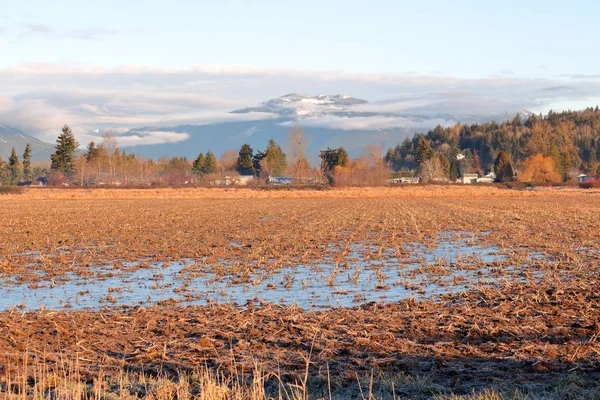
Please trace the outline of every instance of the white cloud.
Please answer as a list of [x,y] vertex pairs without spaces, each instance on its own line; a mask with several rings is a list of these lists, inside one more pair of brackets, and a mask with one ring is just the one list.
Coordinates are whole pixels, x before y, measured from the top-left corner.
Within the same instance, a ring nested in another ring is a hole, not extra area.
[[[514,112],[523,108],[538,112],[596,100],[600,89],[600,81],[594,77],[568,76],[552,79],[528,79],[505,75],[481,79],[462,79],[447,76],[404,74],[351,74],[340,71],[281,70],[247,66],[198,66],[180,69],[125,66],[116,68],[71,64],[48,64],[30,63],[14,65],[0,70],[0,85],[2,92],[0,99],[0,124],[15,126],[52,143],[63,124],[69,123],[78,137],[97,129],[116,128],[120,129],[170,127],[185,124],[207,124],[228,121],[255,120],[276,117],[267,113],[231,114],[230,110],[255,106],[264,100],[292,92],[318,93],[344,93],[368,100],[369,104],[354,107],[353,111],[383,114],[376,117],[310,117],[302,120],[308,126],[326,126],[344,129],[385,129],[399,125],[405,127],[418,126],[420,117],[434,117],[441,125],[459,119]],[[313,112],[316,106],[303,103],[301,110]],[[30,26],[31,31],[42,32],[52,27]],[[141,139],[129,139],[131,143],[138,143]],[[148,136],[145,141],[160,140]]]
[[[187,133],[183,132],[161,131],[139,131],[131,132],[127,130],[119,129],[121,130],[114,130],[117,135],[116,139],[119,146],[124,148],[142,145],[153,145],[169,143],[175,143],[187,140],[191,136]],[[102,142],[102,136],[85,134],[80,137],[86,140],[84,142],[94,141],[98,143]]]
[[[409,129],[416,128],[427,128],[428,126],[443,125],[452,125],[458,122],[453,120],[440,118],[436,118],[424,120],[414,117],[391,117],[381,116],[359,117],[342,117],[331,115],[326,115],[322,116],[305,118],[297,122],[301,125],[307,127],[324,127],[345,130],[382,130],[396,128],[405,128]],[[284,122],[280,125],[287,126],[292,126],[296,122]]]
[[41,35],[49,38],[62,39],[70,39],[91,40],[106,35],[113,35],[118,33],[118,31],[101,27],[83,28],[64,31],[59,30],[49,25],[43,24],[29,24],[24,26],[20,34],[21,37],[25,37],[35,35]]

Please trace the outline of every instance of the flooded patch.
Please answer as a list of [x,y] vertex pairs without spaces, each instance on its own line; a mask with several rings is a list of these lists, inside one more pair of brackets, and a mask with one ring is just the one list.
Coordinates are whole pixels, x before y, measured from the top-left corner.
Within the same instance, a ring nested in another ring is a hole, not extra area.
[[[356,243],[348,245],[330,244],[326,256],[313,264],[289,262],[272,269],[258,267],[238,268],[234,264],[222,262],[217,268],[205,259],[187,259],[180,262],[155,263],[144,260],[134,263],[123,263],[117,271],[112,268],[90,267],[87,274],[66,273],[59,278],[26,284],[16,276],[3,277],[0,282],[0,309],[5,310],[14,307],[29,310],[40,309],[97,309],[105,306],[148,305],[170,302],[198,305],[233,303],[240,305],[263,302],[279,303],[287,305],[296,304],[305,309],[335,307],[346,307],[369,302],[391,302],[407,298],[423,298],[441,294],[463,291],[479,286],[496,284],[500,279],[517,279],[526,272],[519,270],[544,255],[528,253],[523,250],[508,250],[485,244],[481,236],[460,232],[441,234],[427,245],[412,243],[393,248]],[[231,248],[242,248],[241,243],[231,243]]]

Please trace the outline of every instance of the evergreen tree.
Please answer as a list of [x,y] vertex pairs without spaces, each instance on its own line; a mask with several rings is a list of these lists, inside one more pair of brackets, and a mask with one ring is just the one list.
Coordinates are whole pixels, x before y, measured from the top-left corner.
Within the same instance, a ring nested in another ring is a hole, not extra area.
[[249,144],[243,144],[240,149],[238,155],[237,170],[240,175],[254,175],[256,171],[254,167],[253,158],[253,150]]
[[449,179],[452,181],[456,181],[460,176],[460,171],[458,162],[455,157],[450,161],[449,174]]
[[450,162],[446,156],[442,153],[438,153],[438,157],[443,173],[444,177],[449,177],[450,171]]
[[277,176],[281,175],[284,173],[287,166],[287,161],[286,156],[279,145],[271,138],[268,144],[265,154],[265,159],[267,168],[270,174]]
[[561,175],[562,180],[565,182],[569,180],[570,175],[573,165],[572,159],[570,153],[567,151],[561,151],[559,158],[559,165],[558,170]]
[[213,152],[212,151],[208,151],[205,156],[204,159],[204,163],[202,167],[202,173],[206,175],[211,174],[217,172],[217,160]]
[[419,169],[422,163],[433,158],[435,156],[435,152],[431,147],[428,141],[424,139],[421,139],[416,149],[415,154],[415,164],[417,169]]
[[256,176],[260,176],[262,172],[263,160],[266,156],[266,153],[262,151],[257,151],[257,152],[252,158]]
[[193,173],[197,175],[202,175],[204,174],[203,170],[205,165],[205,157],[203,153],[199,153],[198,157],[197,157],[193,163],[192,170]]
[[4,185],[8,185],[10,180],[10,174],[9,172],[8,165],[1,157],[0,160],[0,186]]
[[78,145],[72,132],[70,127],[65,124],[62,129],[62,133],[58,136],[55,153],[51,155],[51,169],[54,171],[59,171],[67,177],[70,177],[74,169],[74,155]]
[[23,179],[27,182],[32,182],[34,178],[31,163],[31,147],[29,143],[27,143],[23,154],[23,164],[22,162],[23,170]]
[[476,149],[473,149],[473,153],[471,161],[471,165],[473,172],[478,174],[479,177],[483,176],[483,172],[481,166],[480,160]]
[[10,157],[8,159],[9,181],[10,185],[16,185],[21,178],[21,170],[19,160],[16,152],[13,146]]
[[320,154],[321,162],[321,166],[322,172],[326,175],[331,174],[336,166],[340,166],[343,167],[347,166],[349,162],[349,158],[347,153],[343,147],[339,147],[341,148],[335,149],[328,148],[325,150],[321,150]]
[[87,162],[94,162],[98,157],[100,153],[100,149],[92,140],[88,145],[86,149],[85,157]]
[[338,165],[342,167],[346,167],[348,165],[349,161],[349,157],[347,151],[342,147],[341,146],[338,150],[337,159],[337,165]]
[[497,178],[496,179],[500,182],[509,182],[513,180],[514,174],[513,167],[512,167],[508,153],[502,151],[498,155],[494,163],[494,171]]
[[596,171],[596,177],[600,178],[600,165],[599,165]]

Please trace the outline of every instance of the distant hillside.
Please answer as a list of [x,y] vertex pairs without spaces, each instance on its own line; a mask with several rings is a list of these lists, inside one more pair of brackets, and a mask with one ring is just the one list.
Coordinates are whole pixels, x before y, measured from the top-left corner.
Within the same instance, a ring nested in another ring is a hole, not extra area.
[[46,161],[50,159],[50,155],[54,152],[54,145],[44,142],[17,129],[0,125],[0,158],[6,161],[10,155],[12,148],[14,147],[20,159],[28,142],[30,144],[32,151],[32,161]]
[[[151,158],[160,158],[164,156],[185,156],[189,158],[195,158],[199,152],[205,152],[210,149],[218,156],[225,151],[233,149],[239,149],[242,144],[248,143],[256,150],[264,150],[269,140],[273,138],[284,147],[287,152],[286,145],[288,132],[292,125],[288,124],[289,120],[281,118],[272,120],[230,122],[198,126],[192,125],[183,125],[174,127],[154,129],[150,128],[135,129],[123,135],[143,135],[145,131],[168,131],[189,134],[189,139],[181,142],[156,145],[140,145],[126,149]],[[384,146],[391,146],[408,136],[412,132],[403,128],[398,128],[374,130],[345,130],[322,127],[306,127],[305,132],[309,139],[308,154],[311,162],[316,162],[320,150],[329,147],[345,146],[351,156],[358,156],[366,146],[375,143]]]
[[422,141],[426,141],[434,151],[445,156],[449,160],[454,160],[459,153],[467,158],[467,164],[471,164],[471,158],[475,151],[484,170],[490,170],[495,159],[500,152],[508,153],[513,163],[518,167],[524,160],[537,154],[541,154],[554,159],[555,169],[565,181],[581,171],[591,174],[600,174],[600,110],[596,107],[581,111],[549,112],[546,116],[529,114],[526,118],[519,113],[511,120],[498,123],[493,121],[484,123],[461,124],[445,127],[439,126],[425,133],[419,133],[388,150],[386,158],[394,170],[417,168],[417,150]]

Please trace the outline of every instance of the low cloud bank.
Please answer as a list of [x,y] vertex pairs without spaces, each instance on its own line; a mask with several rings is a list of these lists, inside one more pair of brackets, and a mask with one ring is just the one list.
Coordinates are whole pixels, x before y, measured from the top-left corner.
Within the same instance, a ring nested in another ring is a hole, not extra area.
[[[279,117],[266,111],[232,115],[231,110],[259,105],[261,101],[291,92],[310,93],[343,93],[368,100],[368,104],[352,106],[352,111],[380,115],[351,117],[327,115],[310,115],[314,107],[304,116],[299,116],[305,126],[321,126],[346,130],[361,129],[373,130],[400,127],[420,127],[421,117],[430,118],[429,124],[450,124],[459,119],[513,114],[521,109],[538,112],[584,104],[593,105],[599,102],[600,82],[596,76],[567,76],[551,79],[498,76],[484,79],[461,79],[454,77],[402,74],[351,74],[340,71],[278,70],[247,66],[230,67],[202,66],[183,69],[152,68],[136,66],[113,68],[68,64],[21,64],[0,69],[0,124],[17,127],[52,143],[64,123],[71,125],[81,144],[97,129],[118,129],[125,131],[134,128],[148,127],[146,131],[120,137],[122,147],[186,140],[185,134],[161,131],[155,128],[190,124],[199,125],[230,121],[257,120]],[[44,27],[32,26],[30,30],[35,33],[44,34]]]

